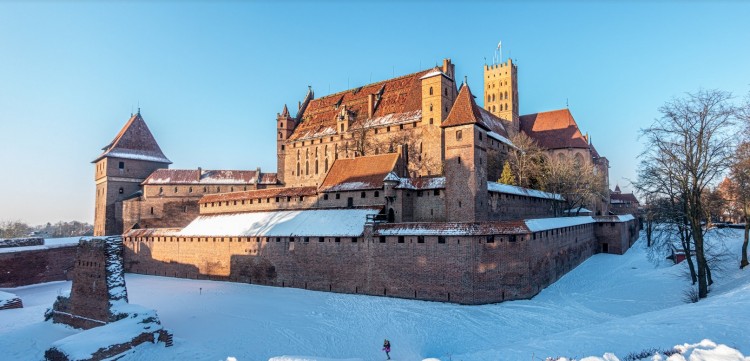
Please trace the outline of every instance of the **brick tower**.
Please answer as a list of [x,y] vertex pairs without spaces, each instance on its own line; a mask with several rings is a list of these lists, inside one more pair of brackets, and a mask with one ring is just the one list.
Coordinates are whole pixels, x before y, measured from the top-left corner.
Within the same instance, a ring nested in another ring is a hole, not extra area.
[[485,142],[489,141],[487,134],[490,128],[484,123],[482,115],[474,100],[468,85],[464,84],[461,88],[455,102],[448,116],[442,125],[445,138],[445,156],[444,169],[446,181],[445,196],[447,222],[473,222],[486,220],[488,214],[487,193],[487,155]]
[[518,89],[517,74],[517,65],[509,58],[506,62],[498,64],[484,65],[484,109],[506,121],[506,128],[510,134],[514,134],[518,133],[520,128],[519,117]]
[[122,200],[140,190],[140,184],[155,170],[161,168],[167,168],[171,161],[164,155],[142,117],[139,109],[137,113],[130,118],[111,143],[103,148],[103,153],[94,160],[96,189],[94,232],[94,236],[119,235],[123,233],[122,216]]

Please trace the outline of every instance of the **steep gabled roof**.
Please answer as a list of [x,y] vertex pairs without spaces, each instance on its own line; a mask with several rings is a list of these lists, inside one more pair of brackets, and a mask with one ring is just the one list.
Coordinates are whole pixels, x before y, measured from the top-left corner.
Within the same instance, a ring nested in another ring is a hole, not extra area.
[[389,173],[393,171],[398,161],[399,155],[395,153],[367,156],[350,159],[337,159],[332,166],[322,183],[319,189],[323,192],[329,192],[357,190],[379,189],[383,187],[383,182]]
[[485,118],[476,103],[468,85],[463,84],[446,120],[442,123],[441,127],[445,128],[455,126],[471,124],[475,124],[484,128],[490,130],[489,125],[485,123]]
[[624,203],[639,204],[639,202],[633,193],[611,193],[610,196],[610,203]]
[[531,138],[537,141],[540,147],[547,149],[578,148],[589,149],[589,145],[587,141],[580,131],[572,115],[568,109],[562,109],[525,115],[520,117],[520,129]]
[[110,144],[103,148],[104,152],[91,163],[95,163],[105,157],[112,157],[139,160],[158,162],[166,164],[171,164],[172,162],[166,158],[139,112],[132,116]]
[[[422,71],[391,79],[362,86],[316,99],[311,100],[298,116],[301,121],[289,139],[297,140],[321,137],[336,134],[336,119],[344,106],[355,118],[352,127],[396,124],[421,120],[422,95],[421,88],[421,77],[435,70],[429,69]],[[372,117],[369,116],[369,94],[376,95],[375,102],[376,106]]]

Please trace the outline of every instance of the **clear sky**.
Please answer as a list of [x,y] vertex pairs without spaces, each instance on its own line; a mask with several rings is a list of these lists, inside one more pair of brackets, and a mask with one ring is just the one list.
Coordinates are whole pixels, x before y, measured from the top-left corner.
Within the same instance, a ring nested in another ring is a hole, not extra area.
[[519,91],[521,114],[564,108],[567,102],[582,131],[588,132],[600,153],[610,159],[610,182],[629,190],[629,179],[635,179],[636,158],[642,147],[637,133],[658,115],[657,108],[670,98],[701,88],[719,88],[743,97],[750,88],[750,4],[739,2],[461,2],[391,2],[353,3],[343,2],[282,2],[165,2],[161,3],[79,2],[0,3],[0,214],[0,220],[22,220],[34,224],[64,220],[93,221],[94,197],[93,161],[138,107],[174,168],[253,169],[275,172],[275,116],[286,103],[294,113],[309,84],[319,96],[427,68],[451,57],[459,80],[466,76],[480,104],[482,99],[482,65],[491,60],[498,41],[502,41],[504,56],[511,56],[519,65]]

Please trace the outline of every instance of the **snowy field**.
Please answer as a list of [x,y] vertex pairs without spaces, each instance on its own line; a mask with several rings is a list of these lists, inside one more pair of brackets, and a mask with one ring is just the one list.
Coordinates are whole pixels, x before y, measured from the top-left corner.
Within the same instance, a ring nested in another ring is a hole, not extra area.
[[[726,271],[715,275],[716,282],[708,299],[692,305],[683,302],[683,292],[689,285],[683,277],[684,265],[673,266],[667,260],[656,265],[647,260],[643,241],[639,241],[626,255],[595,255],[532,299],[492,305],[474,306],[330,293],[222,282],[188,280],[130,274],[126,275],[131,302],[157,310],[164,326],[175,334],[175,347],[143,345],[120,360],[270,360],[386,360],[381,348],[384,337],[392,342],[392,360],[423,360],[431,357],[441,360],[543,360],[547,357],[583,358],[613,353],[622,359],[628,354],[650,348],[670,349],[676,345],[699,343],[706,338],[724,347],[705,342],[692,352],[692,360],[750,360],[738,354],[750,355],[750,269],[738,270],[741,230],[726,230],[725,245],[734,253]],[[58,294],[70,289],[70,282],[55,282],[3,290],[20,296],[26,308],[0,311],[0,360],[40,360],[49,343],[77,332],[64,326],[43,322],[43,314]],[[701,348],[712,349],[707,355]]]

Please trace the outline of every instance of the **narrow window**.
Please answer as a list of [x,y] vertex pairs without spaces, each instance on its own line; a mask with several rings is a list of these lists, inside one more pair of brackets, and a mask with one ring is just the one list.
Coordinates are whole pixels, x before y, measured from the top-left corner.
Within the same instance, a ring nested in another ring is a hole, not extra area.
[[361,198],[366,198],[366,192],[362,191],[364,192],[361,192]]
[[152,214],[154,214],[154,209],[152,206],[150,209],[150,214],[154,215]]
[[374,197],[377,198],[379,197],[379,191],[374,191]]
[[430,87],[429,90],[429,95],[433,95],[433,87]]
[[435,189],[433,192],[434,196],[438,196],[440,195],[440,191],[439,189]]
[[335,199],[340,199],[340,194],[338,193],[335,194]]
[[118,164],[118,168],[121,170],[124,170],[125,166],[124,162],[120,161]]
[[431,126],[434,122],[433,118],[429,118],[429,124],[431,124]]
[[456,140],[458,141],[462,140],[462,132],[461,130],[457,130],[456,133]]
[[124,190],[121,186],[118,191],[119,194],[123,194],[124,192]]
[[445,236],[438,236],[438,243],[440,244],[444,244],[446,243]]
[[422,235],[418,236],[417,239],[418,243],[424,243],[424,236],[420,236]]
[[328,194],[324,194],[324,198],[323,196],[324,200],[328,200]]

